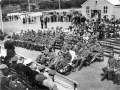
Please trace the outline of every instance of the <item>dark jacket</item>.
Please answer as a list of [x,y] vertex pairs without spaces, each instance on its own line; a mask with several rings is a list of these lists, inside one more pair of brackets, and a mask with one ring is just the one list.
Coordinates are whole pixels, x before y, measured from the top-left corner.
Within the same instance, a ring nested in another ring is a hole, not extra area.
[[7,56],[10,57],[14,57],[15,56],[15,52],[14,48],[15,50],[14,43],[12,40],[7,40],[6,42],[5,40],[4,46],[6,50],[7,48]]

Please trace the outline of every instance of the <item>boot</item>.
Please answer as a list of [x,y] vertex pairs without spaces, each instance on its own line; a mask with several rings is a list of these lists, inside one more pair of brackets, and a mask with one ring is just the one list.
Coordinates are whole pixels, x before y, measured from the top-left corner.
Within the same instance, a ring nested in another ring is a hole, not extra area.
[[101,80],[102,81],[104,81],[104,78],[105,80],[108,73],[107,70]]

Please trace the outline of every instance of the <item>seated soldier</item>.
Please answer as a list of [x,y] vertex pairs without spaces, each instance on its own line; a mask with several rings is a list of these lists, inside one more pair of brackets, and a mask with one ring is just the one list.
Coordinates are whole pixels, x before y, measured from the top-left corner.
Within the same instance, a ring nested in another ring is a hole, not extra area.
[[48,79],[49,77],[48,84],[49,88],[53,90],[58,90],[57,86],[54,81],[54,77],[56,73],[56,71],[54,70],[49,70],[48,72],[49,74]]
[[[92,58],[91,62],[89,63],[91,63],[98,57],[102,57],[103,53],[102,47],[100,45],[97,41],[94,41],[91,47],[91,55],[90,55]],[[102,61],[102,60],[101,59],[101,61]]]
[[114,57],[114,53],[112,52],[111,51],[110,56],[108,60],[108,65],[106,67],[102,68],[104,72],[104,74],[101,80],[102,82],[105,78],[109,78],[108,75],[109,73],[113,73],[114,71],[114,67],[116,60]]
[[67,48],[64,53],[64,50],[62,54],[63,54],[63,57],[66,63],[69,63],[71,61],[72,57],[72,56],[69,51],[69,48]]
[[10,75],[11,73],[8,67],[6,67],[8,66],[4,64],[0,64],[0,70],[1,70],[3,75],[6,76]]
[[9,81],[9,86],[11,90],[17,90],[15,89],[20,90],[24,90],[25,88],[25,86],[18,80],[18,76],[15,74],[14,74],[10,77],[11,79],[10,83]]
[[37,68],[39,69],[40,73],[35,76],[35,85],[40,88],[41,88],[42,85],[44,85],[44,83],[47,78],[43,73],[44,73],[45,69],[45,65],[41,65]]
[[48,53],[44,51],[40,52],[43,53],[39,55],[36,60],[38,62],[41,64],[45,64],[47,60],[48,61],[49,60],[47,56],[48,56]]
[[3,85],[9,86],[9,81],[10,81],[9,77],[10,73],[5,71],[9,70],[8,69],[8,68],[5,64],[1,64],[0,67],[0,73],[2,77],[1,76],[1,81]]
[[80,56],[81,57],[81,61],[79,66],[78,69],[79,70],[81,70],[85,62],[89,62],[89,58],[88,57],[90,53],[90,51],[86,46],[85,48]]
[[115,63],[114,70],[115,77],[113,81],[115,82],[113,83],[118,83],[116,84],[120,85],[120,56],[119,54],[118,58]]
[[18,58],[19,57],[15,56],[11,59],[11,64],[10,68],[14,70],[16,69]]
[[28,60],[25,60],[23,64],[24,64],[22,67],[22,71],[25,75],[29,77],[31,72],[31,68],[29,67],[32,63],[32,60],[30,59],[26,59]]
[[60,51],[59,50],[58,54],[54,59],[53,61],[52,59],[48,67],[51,69],[53,65],[54,66],[57,62],[58,61],[64,60],[63,59],[62,52]]
[[15,69],[19,75],[20,74],[22,73],[22,69],[24,65],[23,62],[24,64],[24,58],[22,57],[21,56],[17,62],[17,64]]

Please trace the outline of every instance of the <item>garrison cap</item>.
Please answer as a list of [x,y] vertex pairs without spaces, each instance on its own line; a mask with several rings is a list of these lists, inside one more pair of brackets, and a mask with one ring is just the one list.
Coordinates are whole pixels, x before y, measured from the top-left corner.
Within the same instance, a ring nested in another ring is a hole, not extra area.
[[37,68],[40,70],[44,70],[45,69],[45,65],[41,65]]
[[13,79],[11,80],[14,80],[18,78],[17,74],[12,74],[11,78]]
[[54,76],[56,73],[56,71],[54,70],[49,70],[48,72],[50,76]]

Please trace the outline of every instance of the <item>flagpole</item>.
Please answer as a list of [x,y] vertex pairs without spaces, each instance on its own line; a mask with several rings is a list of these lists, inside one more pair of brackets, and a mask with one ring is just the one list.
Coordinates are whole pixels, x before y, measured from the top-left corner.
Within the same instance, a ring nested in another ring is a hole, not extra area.
[[3,24],[2,15],[2,8],[1,7],[2,1],[0,0],[0,17],[1,29],[2,33],[4,34],[3,28]]

